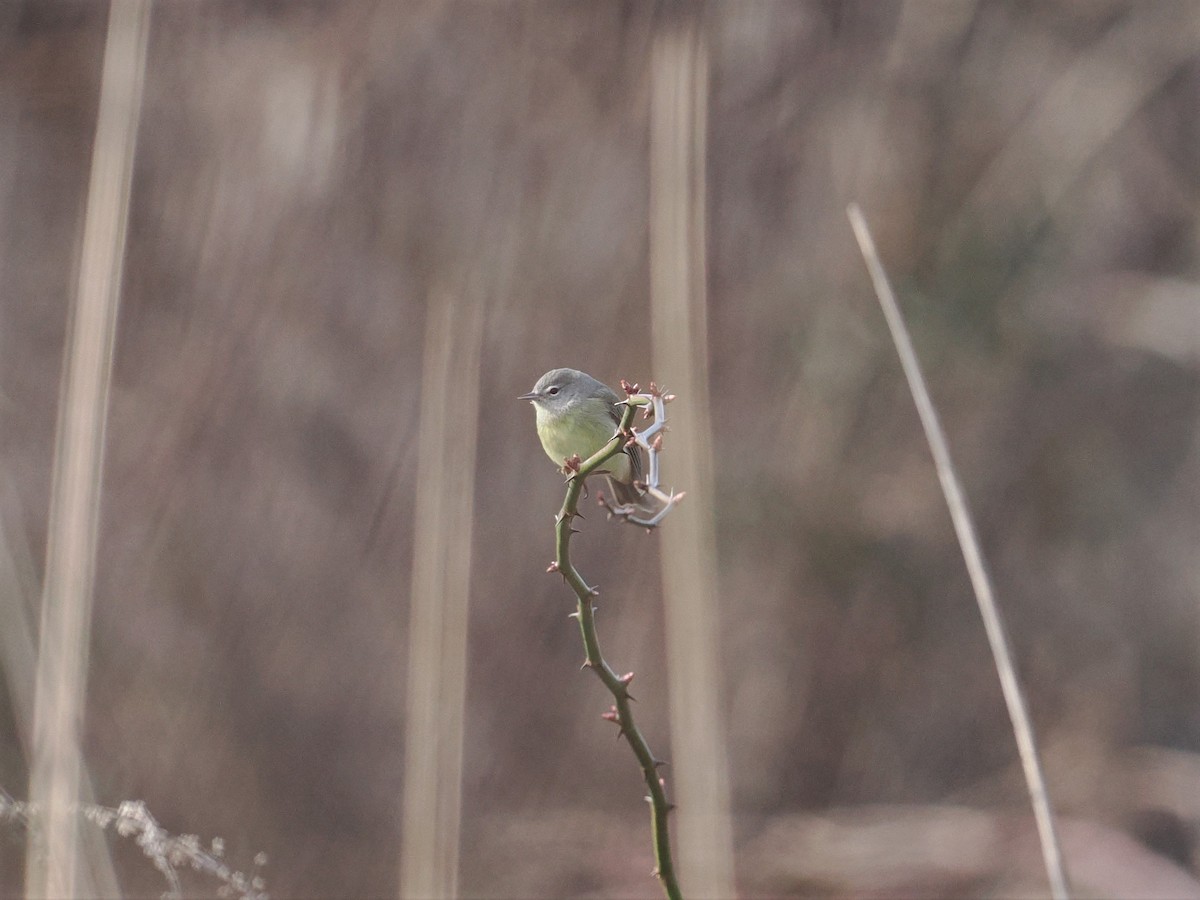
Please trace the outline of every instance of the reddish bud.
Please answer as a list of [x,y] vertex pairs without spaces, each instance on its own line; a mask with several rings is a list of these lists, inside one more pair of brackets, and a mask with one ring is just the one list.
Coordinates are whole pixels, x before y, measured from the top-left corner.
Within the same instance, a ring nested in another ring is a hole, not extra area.
[[622,378],[620,381],[620,386],[628,396],[632,396],[638,394],[640,389],[636,383],[632,384]]
[[663,403],[668,403],[676,399],[676,395],[672,394],[666,394],[662,397]]
[[634,676],[634,672],[628,672],[617,679],[620,683],[627,686],[632,680]]
[[576,454],[564,461],[564,470],[576,473],[580,471],[582,461],[578,454]]
[[555,573],[559,571],[559,567],[557,561],[552,561],[549,565],[546,570],[547,573]]
[[661,451],[663,443],[662,437],[661,433],[655,436],[655,437],[651,445],[653,450],[657,452]]
[[611,706],[609,710],[601,714],[601,718],[607,721],[610,721],[615,723],[619,723],[619,714],[615,706]]

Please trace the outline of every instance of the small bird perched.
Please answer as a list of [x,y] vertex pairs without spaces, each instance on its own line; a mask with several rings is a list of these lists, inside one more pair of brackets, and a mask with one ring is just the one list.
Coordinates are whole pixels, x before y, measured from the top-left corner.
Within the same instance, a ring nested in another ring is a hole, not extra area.
[[[584,372],[568,368],[558,368],[545,373],[537,382],[532,391],[517,398],[531,401],[536,411],[537,432],[545,451],[554,463],[561,465],[575,455],[584,461],[603,448],[614,435],[621,419],[619,404],[622,398],[607,386]],[[642,476],[642,461],[639,448],[634,444],[608,460],[601,472],[606,475],[616,502],[621,505],[639,504],[644,492],[635,484]]]

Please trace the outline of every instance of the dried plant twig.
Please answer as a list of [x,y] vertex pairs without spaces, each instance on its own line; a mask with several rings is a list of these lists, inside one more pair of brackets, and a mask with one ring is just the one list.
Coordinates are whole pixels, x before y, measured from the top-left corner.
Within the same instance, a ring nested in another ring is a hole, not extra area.
[[675,398],[651,381],[647,393],[639,394],[639,385],[632,385],[622,379],[621,386],[629,397],[640,396],[649,402],[642,406],[645,417],[653,416],[653,423],[642,431],[633,430],[624,446],[637,445],[646,450],[649,458],[646,482],[638,484],[644,489],[645,495],[638,504],[614,504],[608,501],[603,492],[598,492],[597,502],[608,511],[610,518],[617,517],[627,522],[651,529],[661,522],[674,506],[686,496],[686,492],[665,492],[660,489],[659,464],[658,457],[662,447],[662,432],[666,430],[665,404]]
[[[560,573],[576,594],[578,607],[572,616],[578,620],[586,656],[583,667],[591,669],[613,696],[614,703],[602,718],[619,726],[618,735],[626,738],[641,768],[649,793],[646,798],[651,808],[651,820],[656,866],[654,873],[659,879],[668,898],[678,900],[682,897],[672,859],[667,817],[672,807],[666,796],[665,782],[657,771],[664,763],[655,757],[633,718],[629,688],[633,673],[618,675],[602,657],[596,629],[594,600],[600,591],[585,581],[572,564],[569,551],[574,519],[579,515],[577,508],[585,479],[633,440],[640,443],[648,439],[632,430],[632,421],[639,408],[654,410],[656,422],[647,432],[655,439],[646,448],[652,452],[650,477],[657,492],[657,454],[661,448],[661,429],[665,423],[663,408],[666,399],[661,393],[641,394],[636,386],[621,382],[628,395],[618,431],[604,448],[585,461],[574,458],[567,463],[572,474],[568,481],[564,502],[556,518],[556,556],[546,571]],[[622,507],[608,507],[611,513],[648,528],[657,524],[682,495],[663,495],[666,505],[653,516],[639,518],[636,509],[627,511]]]
[[1013,656],[965,498],[952,463],[947,442],[923,376],[907,329],[861,210],[857,204],[850,204],[847,212],[886,319],[921,420],[975,593],[1012,723],[1021,762],[1036,821],[1045,866],[1054,900],[1068,900],[1069,889],[1058,836],[1026,702],[1016,671]]

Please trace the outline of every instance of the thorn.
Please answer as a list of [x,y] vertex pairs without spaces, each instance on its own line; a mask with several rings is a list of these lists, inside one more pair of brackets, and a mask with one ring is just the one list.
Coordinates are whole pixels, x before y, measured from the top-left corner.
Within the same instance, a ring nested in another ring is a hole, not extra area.
[[634,672],[629,672],[617,678],[617,682],[622,686],[622,694],[627,701],[636,702],[636,698],[628,692],[628,687],[634,676]]
[[656,878],[662,878],[661,873],[658,867],[654,867],[650,873],[651,877]]
[[599,596],[600,592],[598,586],[588,588],[588,595],[594,597]]
[[552,573],[559,572],[559,567],[557,561],[552,561],[546,569],[546,573]]
[[625,731],[622,727],[618,732],[616,736],[616,740],[618,741],[622,738],[621,737],[625,735]]
[[579,619],[579,615],[578,611],[568,614],[568,618],[571,619]]
[[652,758],[652,766],[656,769],[670,765],[667,761],[658,759],[656,758]]
[[589,493],[588,486],[586,480],[582,483],[582,495],[584,500],[588,499]]
[[663,395],[661,399],[662,399],[664,403],[668,403],[676,399],[676,395],[670,393]]
[[591,661],[586,659],[580,666],[580,672],[586,669],[592,667]]
[[676,504],[682,501],[687,495],[687,491],[682,491],[672,495],[672,499]]
[[583,519],[587,518],[580,512],[576,511],[573,515],[579,518]]
[[647,420],[651,418],[653,414],[653,408],[649,405],[643,408],[642,415],[643,419]]
[[673,803],[669,802],[666,805],[666,812],[668,813],[672,812],[677,809],[677,805]]
[[574,534],[578,534],[582,532],[579,529],[569,528],[569,533]]

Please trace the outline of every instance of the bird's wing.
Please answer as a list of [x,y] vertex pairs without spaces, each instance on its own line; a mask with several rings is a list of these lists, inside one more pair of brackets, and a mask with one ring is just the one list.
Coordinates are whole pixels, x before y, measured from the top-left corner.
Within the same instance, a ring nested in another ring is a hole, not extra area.
[[606,386],[602,385],[603,390],[603,398],[608,404],[609,415],[615,424],[619,424],[623,414],[617,404],[621,402],[617,394]]
[[[642,455],[639,447],[635,444],[628,447],[623,451],[630,457],[632,480],[637,481],[641,480],[643,469]],[[605,399],[609,401],[609,413],[615,425],[619,425],[622,415],[620,408],[617,404],[621,402],[617,394],[610,389],[606,389]]]
[[639,446],[634,444],[624,450],[630,456],[632,476],[634,481],[638,481],[642,480],[642,454]]

